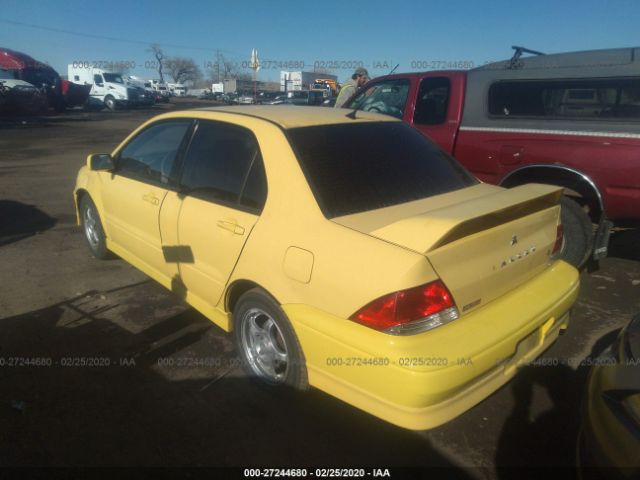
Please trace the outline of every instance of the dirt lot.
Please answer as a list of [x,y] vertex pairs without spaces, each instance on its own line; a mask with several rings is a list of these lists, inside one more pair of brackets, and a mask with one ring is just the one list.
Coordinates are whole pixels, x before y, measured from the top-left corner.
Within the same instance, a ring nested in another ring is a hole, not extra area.
[[[0,367],[0,466],[87,466],[310,466],[446,466],[470,478],[523,478],[515,469],[500,470],[496,466],[573,466],[581,397],[588,368],[579,362],[602,349],[640,308],[640,232],[630,229],[614,233],[611,256],[601,262],[600,270],[582,274],[582,289],[569,331],[546,353],[554,367],[528,366],[514,381],[465,414],[438,429],[416,433],[396,428],[315,390],[305,395],[271,391],[248,381],[238,367],[230,339],[206,319],[120,259],[101,262],[90,257],[75,220],[71,194],[77,170],[90,152],[108,152],[141,121],[166,109],[202,106],[205,102],[183,100],[144,111],[122,112],[71,112],[58,116],[17,120],[0,117],[0,358],[41,358],[41,365]],[[80,365],[78,357],[93,357],[97,365]]]

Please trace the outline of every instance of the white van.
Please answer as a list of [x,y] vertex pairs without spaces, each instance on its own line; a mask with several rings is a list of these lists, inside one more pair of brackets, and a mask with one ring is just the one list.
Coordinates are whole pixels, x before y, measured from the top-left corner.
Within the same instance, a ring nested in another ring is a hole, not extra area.
[[68,80],[74,83],[84,85],[92,85],[90,96],[92,100],[97,100],[103,102],[110,110],[114,110],[119,106],[127,106],[136,103],[136,98],[135,88],[128,88],[123,76],[119,73],[106,71],[98,68],[86,67],[82,65],[68,64]]

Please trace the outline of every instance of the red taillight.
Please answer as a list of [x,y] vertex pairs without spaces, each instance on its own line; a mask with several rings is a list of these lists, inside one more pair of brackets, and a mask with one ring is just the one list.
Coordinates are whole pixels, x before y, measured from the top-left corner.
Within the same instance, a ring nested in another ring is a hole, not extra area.
[[563,227],[562,223],[557,225],[557,230],[555,243],[552,251],[552,255],[556,254],[557,253],[561,250],[563,242]]
[[[367,305],[350,317],[350,319],[375,329],[387,331],[391,333],[415,333],[429,329],[455,319],[458,315],[452,296],[442,281],[438,280],[428,284],[390,294],[377,299]],[[416,322],[410,327],[406,325],[412,322]]]

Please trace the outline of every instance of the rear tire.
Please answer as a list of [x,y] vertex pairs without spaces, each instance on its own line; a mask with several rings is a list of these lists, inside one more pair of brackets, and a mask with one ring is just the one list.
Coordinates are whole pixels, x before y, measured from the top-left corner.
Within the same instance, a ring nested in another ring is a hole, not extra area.
[[584,210],[573,200],[568,197],[563,196],[561,200],[561,219],[563,226],[565,238],[560,254],[560,258],[580,269],[584,266],[589,258],[593,248],[593,229],[591,220]]
[[298,390],[308,390],[308,376],[303,353],[296,335],[286,315],[277,302],[263,290],[259,288],[255,288],[243,294],[238,301],[233,311],[234,331],[235,343],[242,360],[243,367],[248,374],[267,384],[274,386],[286,386]]

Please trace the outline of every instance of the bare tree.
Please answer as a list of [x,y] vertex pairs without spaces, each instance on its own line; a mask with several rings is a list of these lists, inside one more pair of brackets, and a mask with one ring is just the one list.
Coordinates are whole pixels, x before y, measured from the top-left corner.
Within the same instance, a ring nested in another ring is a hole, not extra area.
[[164,83],[163,70],[165,55],[161,47],[157,44],[152,44],[147,51],[153,54],[157,62],[157,68],[161,83]]
[[214,83],[226,79],[246,79],[251,78],[251,73],[248,71],[247,66],[248,62],[242,62],[226,57],[222,54],[218,53],[216,59],[216,61],[211,64],[210,63],[211,69],[208,73],[208,78]]
[[167,67],[173,79],[174,83],[183,83],[190,80],[195,81],[199,79],[202,75],[200,69],[193,59],[182,57],[172,57],[166,63]]

